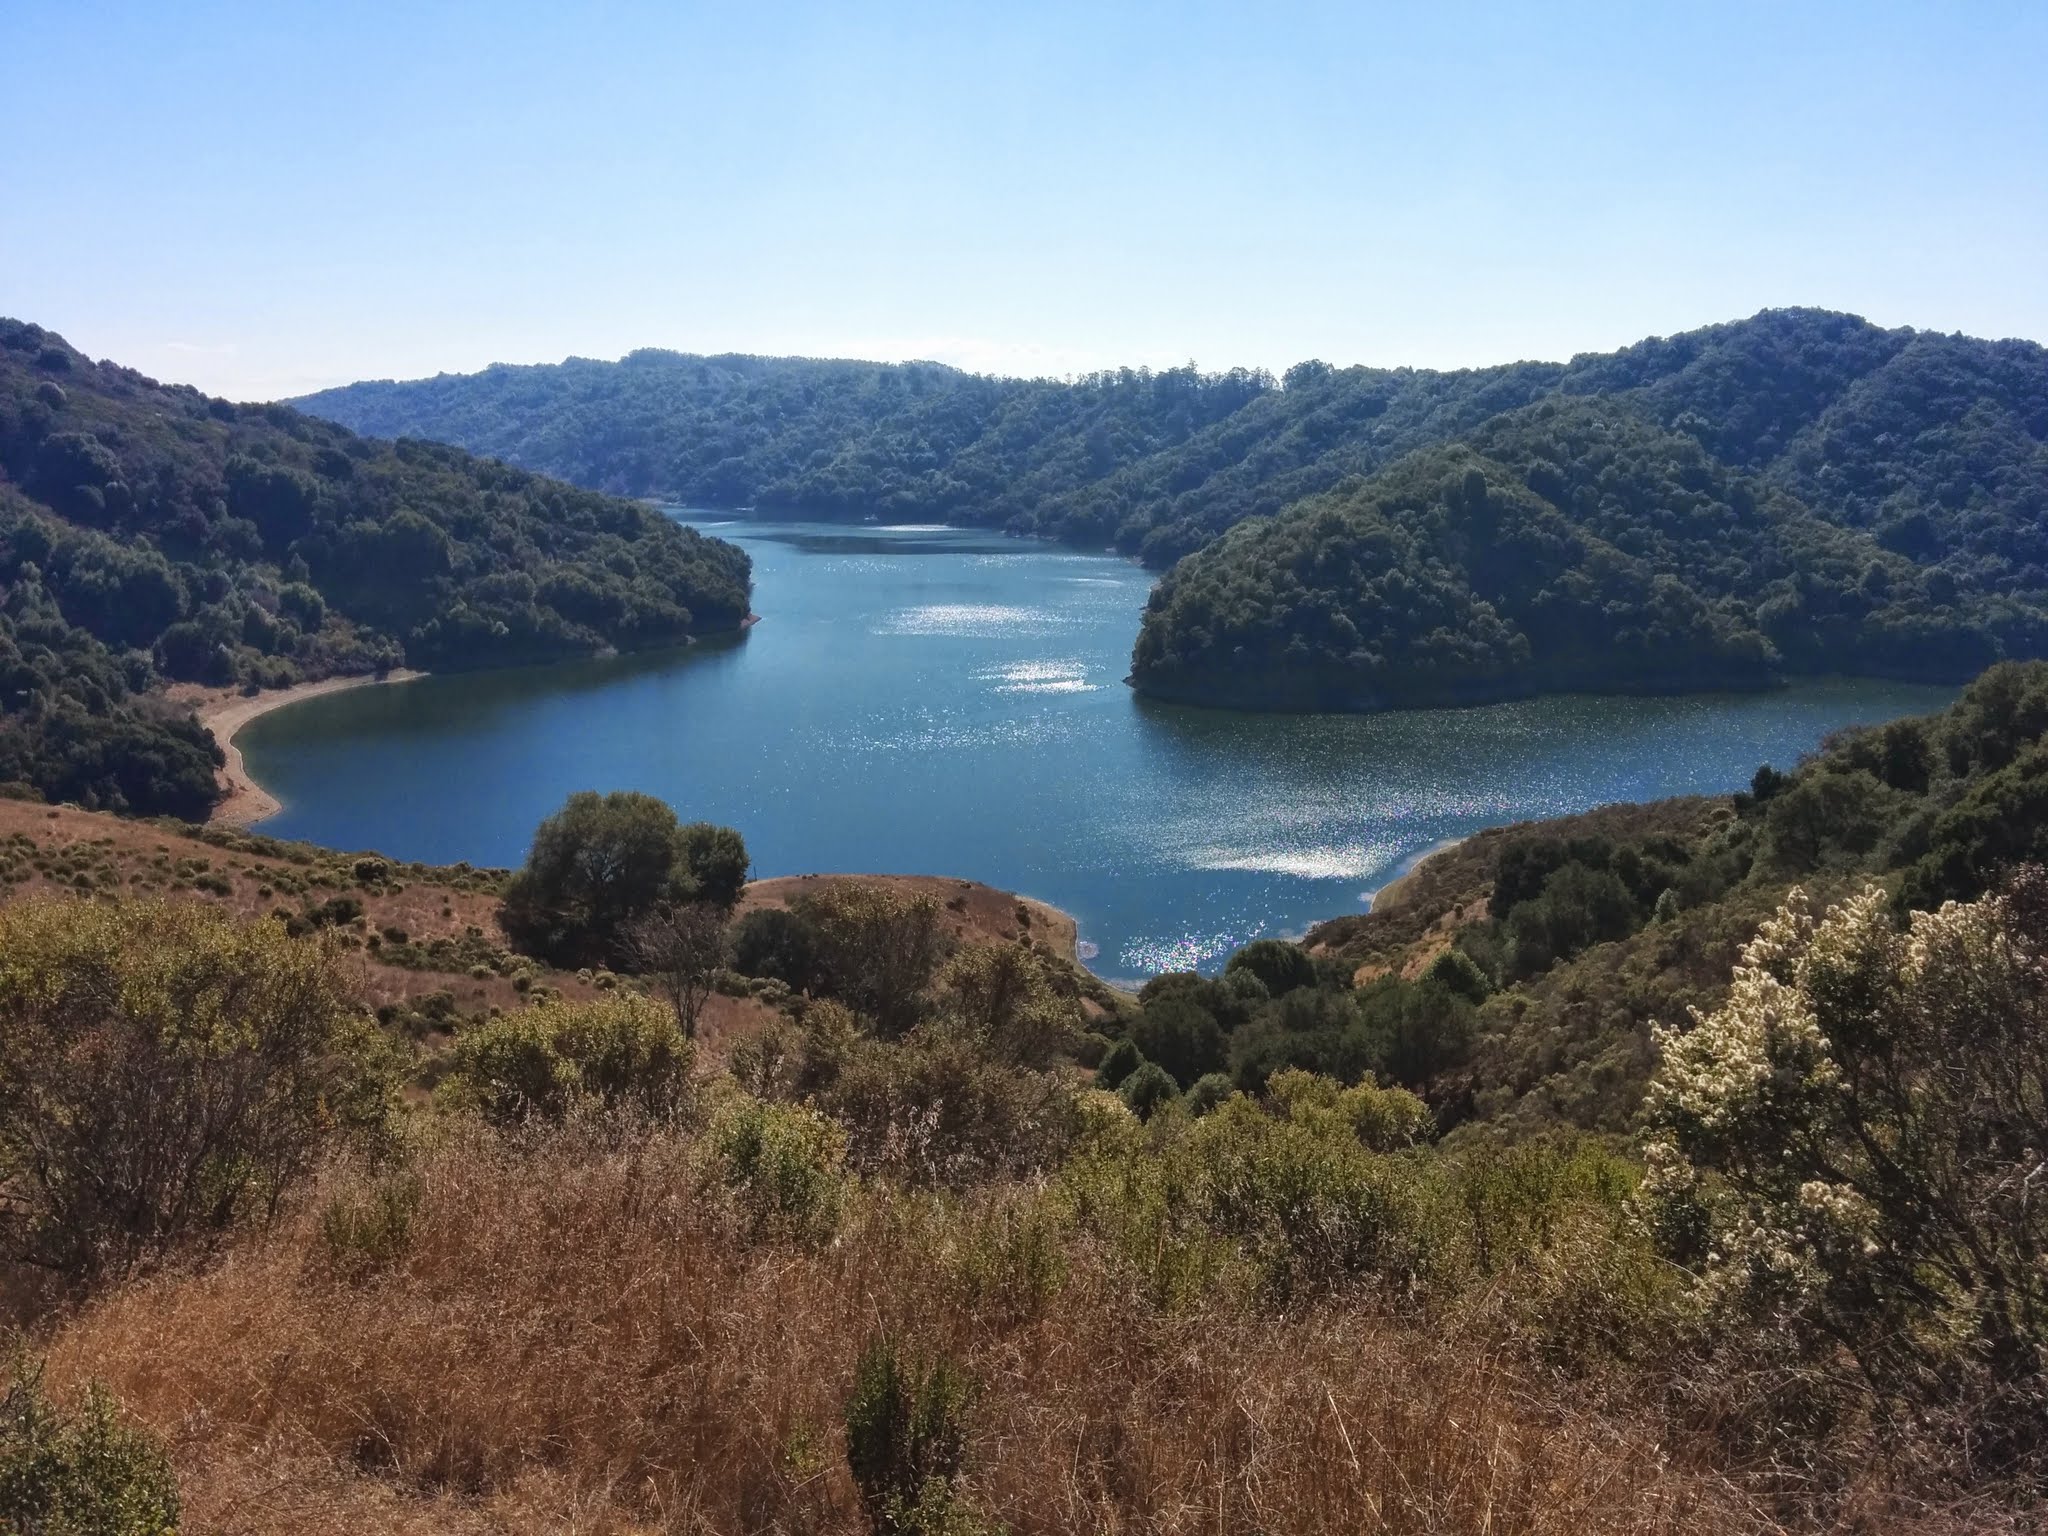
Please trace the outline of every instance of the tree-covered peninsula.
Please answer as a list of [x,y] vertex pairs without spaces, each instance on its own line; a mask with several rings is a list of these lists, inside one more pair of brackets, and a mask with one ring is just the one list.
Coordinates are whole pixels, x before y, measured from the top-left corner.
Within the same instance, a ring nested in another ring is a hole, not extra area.
[[1491,700],[1548,691],[1668,691],[1765,685],[1785,674],[1846,673],[1960,681],[2002,654],[2038,655],[2048,634],[2037,577],[2000,560],[1918,560],[1861,529],[1835,526],[1779,486],[1715,459],[1695,436],[1655,426],[1639,401],[1563,397],[1497,417],[1453,443],[1416,452],[1375,477],[1298,503],[1275,518],[1250,520],[1176,565],[1153,592],[1134,651],[1132,681],[1142,692],[1171,699],[1259,708],[1364,709]]
[[488,666],[656,646],[740,627],[749,609],[749,557],[642,507],[432,443],[375,441],[281,405],[238,405],[87,358],[50,331],[0,319],[0,782],[25,785],[47,798],[142,813],[202,816],[215,800],[215,745],[190,714],[156,695],[166,680],[263,687],[409,664],[440,669]]

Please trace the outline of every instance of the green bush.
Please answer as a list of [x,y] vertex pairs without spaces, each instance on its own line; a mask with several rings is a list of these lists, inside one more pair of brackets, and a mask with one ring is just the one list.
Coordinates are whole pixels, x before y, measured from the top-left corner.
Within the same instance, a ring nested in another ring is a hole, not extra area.
[[1849,1353],[1883,1409],[1904,1420],[1942,1410],[1979,1458],[2032,1455],[2048,1435],[2048,1205],[2028,1190],[2040,1180],[2048,1115],[2048,871],[2027,865],[2002,894],[1913,915],[1908,933],[1898,931],[1888,891],[1875,883],[1819,916],[1797,889],[1747,947],[1725,1003],[1684,1031],[1659,1030],[1662,1059],[1649,1096],[1648,1213],[1667,1252],[1695,1274],[1700,1297],[1732,1328],[1759,1323],[1778,1347],[1803,1345],[1818,1363]]
[[1237,971],[1248,971],[1262,983],[1272,997],[1279,997],[1297,988],[1313,987],[1317,980],[1314,963],[1300,946],[1278,939],[1259,939],[1245,946],[1232,955],[1226,966],[1226,976]]
[[930,1536],[952,1524],[953,1486],[965,1461],[966,1419],[973,1397],[973,1386],[966,1375],[942,1356],[924,1357],[904,1351],[887,1334],[870,1341],[856,1363],[853,1390],[845,1410],[847,1461],[876,1536]]
[[1207,1113],[1229,1099],[1236,1089],[1228,1075],[1215,1071],[1200,1078],[1189,1087],[1184,1100],[1191,1114],[1199,1116]]
[[718,1177],[731,1195],[753,1236],[822,1241],[836,1229],[843,1204],[845,1135],[838,1126],[808,1107],[770,1103],[744,1095],[723,1106],[713,1119],[709,1140]]
[[1493,989],[1491,981],[1468,953],[1452,946],[1436,956],[1423,971],[1419,979],[1438,986],[1475,1004],[1483,1002]]
[[1172,1076],[1155,1063],[1145,1062],[1123,1080],[1117,1091],[1127,1106],[1142,1119],[1148,1119],[1162,1107],[1179,1096],[1179,1089]]
[[478,1110],[491,1123],[508,1124],[534,1119],[559,1121],[582,1107],[664,1116],[680,1107],[689,1086],[694,1052],[670,1010],[639,994],[613,993],[587,1003],[546,1002],[483,1021],[459,1034],[442,1092],[451,1102]]
[[389,1047],[355,1003],[341,959],[329,940],[293,941],[276,922],[243,923],[209,903],[31,898],[0,908],[0,1186],[0,1247],[8,1256],[83,1278],[122,1271],[181,1243],[216,1242],[241,1221],[266,1221],[339,1133],[376,1139],[386,1127],[393,1085]]
[[175,1478],[161,1449],[144,1433],[123,1423],[111,1396],[95,1383],[76,1413],[63,1413],[42,1392],[41,1371],[17,1360],[7,1392],[0,1396],[0,1529],[28,1536],[177,1536],[181,1507]]
[[747,913],[735,924],[731,937],[732,968],[746,976],[778,979],[799,993],[813,988],[818,978],[817,936],[814,927],[799,913],[786,908],[765,907]]
[[1145,1004],[1138,1018],[1131,1024],[1130,1039],[1147,1061],[1157,1064],[1175,1080],[1177,1087],[1187,1086],[1206,1074],[1221,1070],[1227,1062],[1225,1035],[1215,1018],[1190,995],[1174,991]]
[[[880,1040],[856,1031],[828,1044],[812,1034],[803,1071],[812,1103],[846,1127],[854,1165],[865,1170],[885,1170],[914,1181],[957,1185],[999,1176],[1019,1176],[1056,1165],[1074,1134],[1074,1094],[1061,1075],[1020,1065],[948,1022],[924,1025],[902,1040]],[[806,1017],[807,1032],[822,1010],[815,1006]]]
[[1144,1064],[1143,1054],[1132,1040],[1122,1039],[1111,1045],[1098,1064],[1095,1076],[1096,1086],[1109,1090],[1117,1089]]

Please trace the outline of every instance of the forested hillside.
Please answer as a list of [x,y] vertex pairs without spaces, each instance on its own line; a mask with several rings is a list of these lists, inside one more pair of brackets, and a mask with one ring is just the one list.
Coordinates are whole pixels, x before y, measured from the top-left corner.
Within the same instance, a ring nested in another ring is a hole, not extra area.
[[751,570],[745,554],[640,507],[435,444],[376,442],[283,406],[240,406],[89,359],[35,325],[0,319],[0,783],[24,783],[46,796],[116,809],[199,815],[214,801],[214,745],[190,717],[150,697],[164,679],[267,686],[408,664],[437,668],[484,666],[658,645],[739,627],[747,613]]
[[1694,438],[1716,459],[1798,494],[1823,520],[1873,529],[1900,553],[1955,561],[1994,590],[2040,588],[2048,482],[2048,355],[2037,345],[1877,328],[1851,315],[1787,309],[1572,361],[1449,372],[1299,364],[1280,382],[1262,373],[1110,372],[1066,382],[986,379],[934,364],[885,365],[642,351],[614,364],[585,361],[329,390],[299,403],[362,432],[439,439],[608,490],[701,503],[956,519],[1125,549],[1162,566],[1249,516],[1271,514],[1418,449],[1458,439],[1489,418],[1552,395],[1628,396],[1650,422]]
[[[1448,445],[1415,453],[1373,479],[1298,503],[1277,518],[1248,521],[1174,567],[1153,594],[1134,652],[1133,683],[1156,696],[1257,707],[1362,709],[1494,699],[1547,690],[1663,690],[1758,685],[1785,673],[1854,673],[1941,679],[1969,677],[1999,656],[2038,654],[2048,641],[2037,568],[2032,573],[1961,550],[1944,565],[1921,564],[1863,530],[1832,525],[1782,489],[1709,456],[1695,436],[1652,426],[1638,402],[1563,398],[1498,416]],[[2008,549],[2034,538],[2029,527],[2010,530]]]

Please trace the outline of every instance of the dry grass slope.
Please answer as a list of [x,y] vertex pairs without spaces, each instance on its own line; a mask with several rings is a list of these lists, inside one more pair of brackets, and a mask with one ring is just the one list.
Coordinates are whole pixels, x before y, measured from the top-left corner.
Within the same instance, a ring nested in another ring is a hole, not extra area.
[[[905,1197],[867,1197],[837,1239],[821,1246],[744,1239],[682,1141],[663,1136],[606,1147],[569,1138],[523,1148],[469,1132],[424,1157],[410,1244],[385,1270],[337,1275],[314,1200],[290,1223],[206,1273],[162,1278],[92,1305],[55,1336],[52,1380],[75,1385],[98,1375],[174,1449],[192,1529],[230,1533],[538,1531],[862,1531],[865,1518],[842,1455],[841,1408],[862,1343],[885,1329],[947,1351],[977,1379],[965,1489],[969,1505],[1014,1532],[1439,1532],[1494,1536],[1697,1536],[1775,1528],[1732,1489],[1645,1430],[1582,1408],[1452,1330],[1424,1334],[1358,1305],[1313,1306],[1275,1316],[1219,1299],[1178,1315],[1146,1307],[1084,1246],[1062,1251],[1056,1291],[1028,1258],[990,1267],[990,1252],[1022,1253],[1003,1193],[976,1195],[964,1215]],[[331,1200],[358,1177],[335,1171],[322,1196]]]

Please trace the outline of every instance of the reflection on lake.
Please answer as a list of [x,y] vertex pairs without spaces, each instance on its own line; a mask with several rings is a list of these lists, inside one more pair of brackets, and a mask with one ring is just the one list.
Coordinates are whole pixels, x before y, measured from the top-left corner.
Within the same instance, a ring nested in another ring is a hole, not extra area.
[[1656,699],[1556,698],[1475,709],[1360,716],[1253,716],[1144,703],[1121,684],[1150,576],[1118,559],[936,527],[740,522],[690,514],[689,521],[744,544],[755,558],[758,624],[746,637],[653,656],[457,676],[331,695],[259,719],[239,737],[251,770],[287,804],[264,832],[433,861],[516,864],[536,822],[575,788],[641,788],[669,800],[685,818],[729,822],[745,832],[759,874],[872,871],[954,874],[1031,894],[1073,912],[1111,978],[1218,962],[1240,943],[1352,910],[1423,850],[1483,826],[1619,800],[1737,788],[1763,760],[1787,765],[1838,726],[1938,708],[1953,690],[1874,682],[1815,682],[1777,693]]

